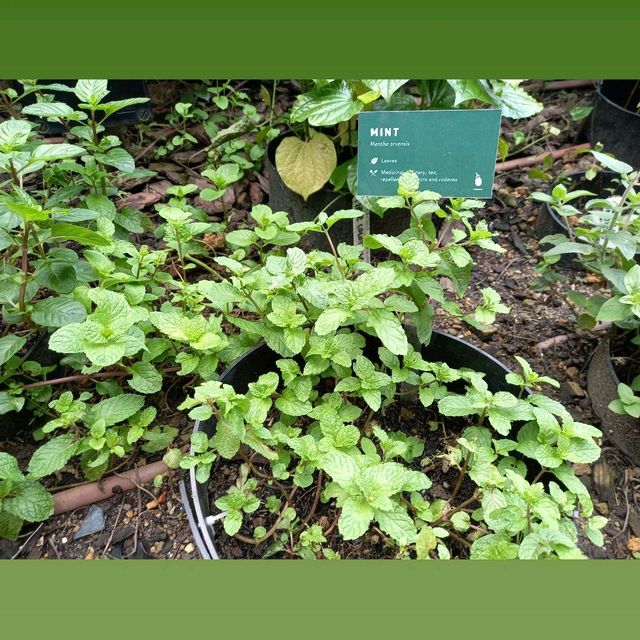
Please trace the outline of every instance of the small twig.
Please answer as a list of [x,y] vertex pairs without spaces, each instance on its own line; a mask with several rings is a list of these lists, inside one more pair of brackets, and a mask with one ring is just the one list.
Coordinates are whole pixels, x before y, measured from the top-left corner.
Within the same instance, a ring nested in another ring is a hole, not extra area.
[[[22,386],[22,390],[30,389],[78,381],[83,381],[91,379],[104,379],[118,377],[123,377],[131,374],[127,371],[111,371],[109,372],[103,372],[92,374],[79,374],[48,380],[44,380],[33,383],[30,383]],[[179,370],[181,367],[171,367],[161,370],[161,373],[171,373]]]
[[137,551],[138,543],[138,535],[140,518],[142,514],[142,501],[141,496],[142,494],[140,488],[138,488],[138,513],[137,513],[132,550],[124,558],[129,558]]
[[335,517],[332,523],[329,527],[323,534],[327,538],[333,531],[338,523],[340,512],[337,512]]
[[27,540],[23,543],[15,554],[11,557],[11,561],[17,558],[23,551],[27,545],[31,540],[40,530],[44,525],[43,521],[29,536]]
[[124,506],[125,500],[125,496],[123,495],[120,507],[117,514],[110,536],[104,549],[102,555],[103,559],[105,557],[108,551],[110,545],[113,538]]
[[323,472],[324,471],[320,470],[318,476],[318,477],[314,499],[312,506],[309,512],[302,522],[302,526],[306,526],[315,513],[318,505],[321,491],[322,488]]
[[159,507],[162,505],[158,502],[158,497],[156,496],[150,491],[138,483],[130,476],[125,476],[119,473],[114,473],[113,475],[123,478],[131,482],[135,487],[144,492],[151,497],[152,500],[157,502]]

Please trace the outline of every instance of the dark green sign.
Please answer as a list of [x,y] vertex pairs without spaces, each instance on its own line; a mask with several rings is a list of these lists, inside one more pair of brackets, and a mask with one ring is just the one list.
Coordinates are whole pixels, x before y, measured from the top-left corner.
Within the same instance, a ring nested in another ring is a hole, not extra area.
[[359,115],[358,144],[358,195],[385,196],[396,194],[398,177],[405,171],[414,170],[421,179],[421,188],[435,191],[443,196],[483,198],[491,198],[500,126],[501,111],[494,109],[364,112]]

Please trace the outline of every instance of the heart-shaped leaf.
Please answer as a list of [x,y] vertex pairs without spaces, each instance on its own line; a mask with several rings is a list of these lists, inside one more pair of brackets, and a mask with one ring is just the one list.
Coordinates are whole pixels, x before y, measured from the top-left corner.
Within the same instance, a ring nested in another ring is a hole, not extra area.
[[281,142],[276,151],[276,167],[284,183],[293,191],[299,194],[306,200],[311,194],[316,192],[326,184],[337,165],[337,155],[332,141],[325,135],[316,132],[307,142],[294,136],[287,137]]

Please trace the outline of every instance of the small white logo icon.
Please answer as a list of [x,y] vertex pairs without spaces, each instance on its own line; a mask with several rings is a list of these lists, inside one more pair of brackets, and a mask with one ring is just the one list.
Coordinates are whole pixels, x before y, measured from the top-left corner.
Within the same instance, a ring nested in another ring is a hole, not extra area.
[[372,176],[375,176],[377,174],[377,170],[374,170],[370,169],[369,171]]
[[373,157],[371,160],[371,164],[374,165],[378,162],[378,157]]
[[482,179],[478,173],[476,171],[475,176],[475,178],[474,183],[476,187],[478,187],[482,186],[483,182]]

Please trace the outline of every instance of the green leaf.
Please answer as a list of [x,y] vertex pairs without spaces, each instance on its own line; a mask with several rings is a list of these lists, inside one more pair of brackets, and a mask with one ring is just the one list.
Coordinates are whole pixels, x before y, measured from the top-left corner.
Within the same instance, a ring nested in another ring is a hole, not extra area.
[[441,414],[452,417],[465,416],[475,414],[479,412],[478,409],[470,399],[466,396],[453,395],[442,398],[438,403],[438,409]]
[[333,480],[343,487],[347,487],[352,483],[357,472],[357,466],[354,458],[348,454],[341,451],[334,450],[327,453],[323,458],[320,466]]
[[26,338],[12,335],[8,335],[0,338],[0,365],[2,365],[22,349],[26,343]]
[[367,315],[367,324],[373,328],[385,347],[395,355],[406,355],[408,351],[408,341],[404,330],[399,320],[393,313],[383,310],[374,310]]
[[3,503],[4,510],[17,517],[30,522],[35,522],[45,520],[53,514],[54,508],[53,497],[41,484],[35,481],[23,481],[16,485],[14,498],[4,498]]
[[75,300],[63,298],[48,298],[43,300],[36,302],[31,313],[31,320],[37,324],[48,327],[62,327],[70,324],[83,322],[86,317],[86,311],[83,305],[79,302]]
[[369,88],[373,90],[377,90],[384,99],[388,102],[395,92],[410,80],[402,79],[383,79],[377,80],[362,80],[363,83]]
[[5,511],[0,511],[0,539],[17,540],[23,525],[23,519]]
[[111,245],[111,241],[100,234],[80,226],[67,223],[56,223],[51,228],[51,238],[56,238],[60,240],[67,240],[77,242],[84,245],[95,246],[101,246],[105,247]]
[[470,558],[477,560],[512,560],[518,558],[518,545],[511,542],[507,536],[503,534],[491,534],[480,537],[472,544]]
[[337,157],[334,144],[325,134],[315,133],[310,140],[305,141],[293,136],[286,137],[278,146],[275,156],[275,162],[279,175],[288,188],[299,194],[306,200],[309,196],[322,188],[328,181],[337,164]]
[[36,450],[29,463],[28,472],[35,478],[41,478],[51,474],[61,469],[75,453],[77,449],[77,443],[75,434],[70,433],[55,437]]
[[24,477],[23,476],[19,469],[18,463],[15,457],[5,452],[0,451],[0,480],[10,480],[18,482],[22,481]]
[[342,537],[346,540],[351,540],[359,538],[367,532],[374,516],[374,510],[364,501],[349,497],[345,501],[342,507],[338,523],[338,527]]
[[93,105],[100,103],[109,92],[107,88],[108,81],[103,79],[79,79],[73,89],[73,91],[81,102]]
[[616,159],[604,153],[596,151],[591,151],[591,153],[596,159],[601,164],[608,169],[620,174],[627,174],[633,172],[633,167],[626,163]]
[[632,309],[630,305],[627,305],[621,302],[619,297],[614,297],[607,300],[600,308],[596,317],[596,320],[601,321],[610,321],[614,322],[626,320],[630,316],[632,315]]
[[400,545],[412,544],[416,539],[416,529],[413,521],[402,507],[397,507],[389,511],[384,511],[376,510],[375,517],[381,530],[393,538]]
[[236,534],[241,528],[243,519],[241,511],[230,511],[225,517],[223,521],[223,527],[227,535],[232,536]]
[[59,102],[37,102],[29,105],[25,105],[22,109],[22,114],[31,115],[43,118],[67,118],[74,115],[74,110],[67,104]]
[[58,144],[41,144],[34,149],[31,156],[34,160],[45,161],[54,161],[77,156],[84,153],[84,149],[80,146],[64,143]]
[[337,330],[338,327],[350,317],[350,313],[344,309],[336,308],[328,308],[322,312],[316,321],[314,329],[318,335],[326,335]]
[[135,162],[133,157],[123,148],[118,147],[109,150],[106,154],[96,154],[96,159],[103,164],[113,167],[125,173],[132,173],[135,169]]
[[570,253],[583,254],[588,254],[593,250],[591,246],[585,243],[575,242],[564,242],[555,246],[551,249],[545,252],[545,256],[549,257],[557,255],[561,255]]
[[9,152],[15,149],[19,148],[27,142],[30,133],[33,125],[25,120],[19,120],[11,118],[0,123],[0,151],[5,152]]
[[145,402],[145,397],[138,395],[125,393],[114,397],[105,399],[90,407],[87,417],[88,424],[94,423],[100,420],[104,421],[105,426],[110,426],[123,421],[135,414],[142,408]]
[[437,543],[437,537],[432,527],[424,525],[416,537],[416,553],[418,559],[428,559],[430,556],[430,552],[436,549]]
[[339,81],[315,88],[308,93],[299,95],[293,105],[290,115],[291,122],[302,122],[307,120],[311,126],[329,126],[348,121],[364,107],[364,103],[353,98],[351,89],[346,81]]
[[129,372],[132,374],[132,378],[128,381],[129,386],[141,393],[148,394],[157,393],[162,387],[162,375],[152,364],[144,362],[137,362],[129,368]]

